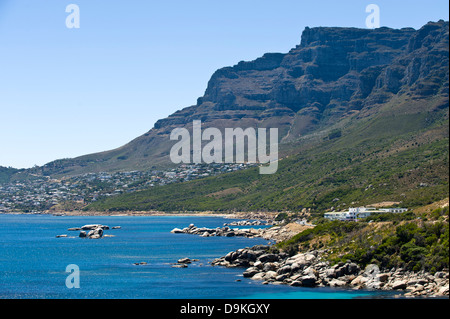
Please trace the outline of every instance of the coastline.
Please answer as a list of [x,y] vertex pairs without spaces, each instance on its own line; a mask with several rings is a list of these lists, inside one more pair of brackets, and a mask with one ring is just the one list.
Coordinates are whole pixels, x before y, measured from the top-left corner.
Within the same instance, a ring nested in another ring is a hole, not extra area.
[[50,211],[46,211],[44,212],[36,213],[14,212],[0,212],[0,215],[42,215],[65,216],[88,216],[111,217],[118,216],[116,217],[125,216],[129,217],[138,216],[184,216],[188,217],[193,216],[207,216],[212,217],[235,218],[239,218],[233,213],[225,213],[203,212],[194,212],[186,213],[170,212],[148,211],[107,212],[89,211],[60,211],[56,212]]
[[291,256],[284,252],[271,252],[270,247],[259,245],[249,248],[244,248],[233,251],[222,257],[215,259],[210,265],[215,266],[222,266],[228,268],[238,267],[244,269],[243,277],[262,282],[263,284],[284,285],[312,288],[319,287],[344,288],[356,290],[388,291],[398,293],[400,297],[411,298],[449,298],[449,270],[437,272],[433,274],[422,271],[418,272],[407,271],[401,268],[391,269],[381,269],[375,264],[370,264],[364,267],[350,261],[342,262],[332,265],[322,258],[326,250],[315,250],[304,252]]
[[[217,258],[211,262],[211,266],[222,266],[228,268],[242,268],[244,277],[254,280],[261,281],[265,284],[280,284],[301,287],[320,287],[343,288],[358,290],[362,289],[392,291],[400,294],[404,297],[435,298],[449,298],[449,274],[447,269],[434,274],[423,272],[412,272],[401,269],[380,269],[374,264],[369,265],[365,268],[350,261],[333,265],[321,258],[325,251],[319,250],[302,252],[290,257],[284,252],[272,252],[270,243],[264,248],[260,247],[243,248],[233,251],[222,257]],[[243,232],[228,227],[211,229],[194,227],[194,224],[181,232],[204,237],[215,236],[221,236],[232,237],[236,236],[253,237],[259,237],[276,242],[288,239],[298,233],[299,229],[290,229],[292,224],[282,226],[276,225],[261,230],[248,229]],[[66,216],[92,216],[105,217],[124,216],[128,217],[141,216],[175,216],[196,217],[201,216],[244,219],[249,216],[256,217],[254,213],[234,213],[194,212],[187,213],[169,212],[120,212],[115,213],[73,211],[69,212],[18,213],[1,213],[1,215],[43,215]],[[268,217],[274,217],[274,213],[263,213]],[[208,231],[215,231],[216,233],[205,235]],[[219,230],[223,234],[217,234]]]
[[124,216],[130,217],[137,216],[175,216],[196,217],[200,216],[213,217],[219,217],[231,219],[273,220],[278,213],[276,212],[239,212],[227,213],[210,211],[188,212],[176,212],[148,211],[132,211],[116,212],[94,211],[82,211],[78,210],[70,211],[48,211],[30,213],[20,212],[0,212],[0,215],[4,214],[11,215],[42,215],[65,216],[106,216],[110,217],[119,216],[117,217]]
[[[321,250],[312,250],[298,253],[292,256],[282,251],[273,251],[270,244],[243,248],[230,252],[224,256],[217,258],[211,262],[211,266],[220,266],[228,268],[243,268],[243,277],[263,282],[263,284],[286,285],[297,287],[306,287],[310,288],[319,287],[344,288],[356,290],[373,290],[394,292],[408,298],[449,298],[449,273],[448,269],[432,274],[424,271],[415,272],[405,270],[401,268],[381,269],[375,264],[369,264],[364,267],[351,261],[332,264],[324,258],[327,249]],[[276,242],[288,239],[297,233],[290,230],[288,225],[255,230],[251,228],[246,230],[232,229],[227,227],[212,229],[198,228],[191,224],[188,228],[172,230],[172,233],[181,233],[195,235],[203,237],[218,236],[224,236],[228,237],[241,236],[249,238],[259,237]]]

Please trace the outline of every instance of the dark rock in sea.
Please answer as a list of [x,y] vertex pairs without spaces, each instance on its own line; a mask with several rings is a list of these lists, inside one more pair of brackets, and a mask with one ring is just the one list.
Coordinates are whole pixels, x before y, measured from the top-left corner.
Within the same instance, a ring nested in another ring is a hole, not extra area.
[[98,227],[93,230],[89,231],[89,233],[87,235],[88,238],[93,239],[98,239],[102,237],[103,235],[103,229],[102,227]]
[[312,287],[316,286],[316,280],[317,280],[315,276],[307,275],[300,278],[301,286],[306,287]]
[[180,259],[176,262],[179,264],[189,264],[191,263],[191,259],[189,258],[184,258]]
[[103,230],[109,230],[109,226],[97,224],[92,224],[90,225],[85,225],[81,227],[81,230],[94,230],[98,228],[101,228]]

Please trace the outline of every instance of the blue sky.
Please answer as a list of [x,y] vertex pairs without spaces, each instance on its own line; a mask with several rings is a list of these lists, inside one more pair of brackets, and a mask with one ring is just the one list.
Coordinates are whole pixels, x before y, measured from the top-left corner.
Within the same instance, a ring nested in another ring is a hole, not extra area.
[[[184,107],[195,104],[198,97],[203,95],[210,77],[216,69],[235,64],[242,60],[252,60],[267,52],[286,52],[300,43],[300,36],[305,26],[348,26],[365,28],[366,5],[376,3],[381,9],[381,25],[395,28],[408,27],[419,28],[429,21],[448,20],[448,2],[444,0],[412,1],[344,0],[340,1],[264,0],[168,0],[164,1],[140,0],[0,0],[0,165],[21,168],[42,165],[55,159],[73,157],[119,147],[151,129],[156,121]],[[64,10],[72,2],[80,7],[80,29],[68,29],[64,23],[68,14]]]

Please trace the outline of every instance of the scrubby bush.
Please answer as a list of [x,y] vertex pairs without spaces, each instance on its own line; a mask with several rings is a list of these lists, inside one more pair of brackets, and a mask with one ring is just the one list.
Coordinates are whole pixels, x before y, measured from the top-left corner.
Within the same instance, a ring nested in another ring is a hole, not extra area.
[[[388,223],[385,228],[375,228],[364,222],[351,222],[331,221],[319,224],[314,228],[305,230],[288,240],[277,244],[278,248],[292,255],[303,249],[317,248],[320,242],[321,247],[328,248],[332,251],[337,252],[328,256],[329,261],[336,262],[350,260],[364,266],[371,263],[375,263],[386,270],[395,267],[400,267],[414,271],[426,270],[433,273],[449,267],[449,227],[448,222],[439,221],[425,222],[421,220],[408,220],[400,221],[396,218],[402,214],[395,214],[395,217],[389,215],[387,219],[394,219],[395,223]],[[407,219],[414,215],[403,214]],[[327,237],[326,244],[321,240]]]

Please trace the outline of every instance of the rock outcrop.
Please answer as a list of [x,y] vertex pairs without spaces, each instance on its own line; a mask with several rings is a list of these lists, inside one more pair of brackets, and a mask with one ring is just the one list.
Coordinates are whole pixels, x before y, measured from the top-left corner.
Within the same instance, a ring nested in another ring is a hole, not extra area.
[[198,235],[202,237],[221,236],[229,237],[240,236],[250,238],[256,237],[260,237],[269,240],[273,240],[277,242],[288,239],[299,232],[299,228],[292,228],[290,224],[283,226],[275,226],[267,228],[253,229],[254,228],[246,229],[231,228],[227,226],[214,228],[198,227],[191,223],[188,227],[182,229],[178,228],[174,228],[171,233],[179,234],[183,233],[185,234]]
[[396,269],[381,271],[377,265],[371,264],[362,269],[359,265],[350,261],[332,265],[327,261],[322,260],[323,251],[317,250],[290,256],[284,253],[271,253],[270,247],[261,245],[229,252],[226,256],[214,260],[211,264],[215,266],[234,267],[245,267],[246,269],[243,273],[244,277],[254,280],[260,280],[265,283],[280,284],[285,284],[298,287],[341,287],[359,289],[393,290],[402,293],[405,297],[422,296],[449,296],[449,271],[438,272],[433,275],[422,271],[417,273]]
[[213,229],[204,227],[198,228],[194,224],[190,224],[189,227],[182,229],[176,228],[171,231],[171,233],[182,233],[194,235],[198,235],[204,237],[217,236],[232,237],[237,236],[241,236],[250,238],[255,237],[260,237],[260,230],[250,229],[233,229],[227,226],[221,228],[219,227]]
[[101,228],[103,230],[108,230],[109,228],[109,226],[97,224],[94,224],[90,225],[85,225],[81,227],[81,230],[95,230],[99,228]]
[[99,227],[96,228],[92,230],[87,233],[87,237],[91,239],[98,239],[102,237],[103,235],[103,228]]
[[[104,235],[104,231],[110,229],[110,227],[106,225],[96,224],[88,224],[90,225],[85,225],[80,227],[76,227],[68,228],[68,231],[80,231],[78,237],[83,238],[95,239],[99,239],[105,237],[114,237],[114,235]],[[121,229],[121,227],[119,226],[115,226],[111,228],[114,229]],[[66,235],[58,235],[57,238],[66,237],[68,236]],[[70,237],[73,238],[75,237]]]
[[255,226],[268,225],[270,224],[265,221],[257,220],[252,221],[246,220],[242,220],[240,221],[236,221],[228,223],[224,223],[223,227],[224,226]]

